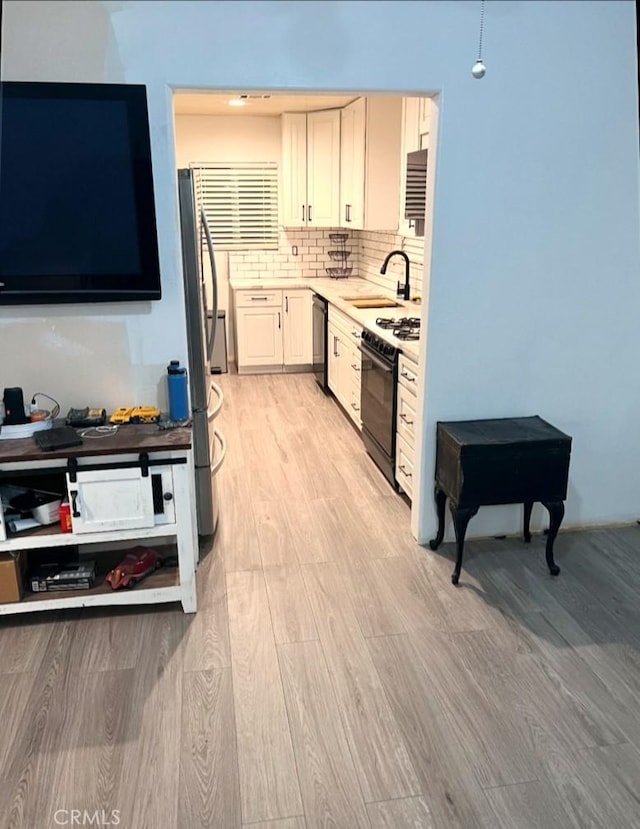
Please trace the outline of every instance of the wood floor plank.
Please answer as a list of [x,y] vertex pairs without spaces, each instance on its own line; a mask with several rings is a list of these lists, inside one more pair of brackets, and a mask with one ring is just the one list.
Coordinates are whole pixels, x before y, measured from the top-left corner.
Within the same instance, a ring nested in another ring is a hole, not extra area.
[[488,789],[485,793],[491,804],[497,819],[496,826],[502,829],[563,829],[576,825],[569,813],[565,810],[562,800],[550,784],[545,781],[534,781],[528,783],[516,784]]
[[359,785],[320,643],[315,641],[280,645],[278,651],[288,713],[291,726],[299,780],[307,826],[320,828],[327,826],[344,827],[348,829],[367,828],[369,824]]
[[234,698],[243,822],[248,823],[303,814],[302,806],[271,621],[265,582],[262,572],[248,571],[227,574],[227,583]]
[[301,571],[298,565],[293,566],[273,567],[265,568],[264,572],[272,620],[275,642],[279,644],[319,639]]
[[581,777],[590,793],[594,807],[600,813],[603,825],[614,829],[640,825],[640,799],[638,795],[638,781],[640,781],[640,751],[630,744],[612,745],[583,750],[574,754],[576,771],[576,775]]
[[290,517],[290,525],[298,558],[299,564],[313,564],[344,559],[344,546],[341,530],[336,533],[335,524],[335,498],[325,498],[307,502],[296,501],[287,503]]
[[121,789],[122,773],[128,742],[136,737],[137,729],[132,732],[131,724],[137,713],[132,708],[136,684],[135,669],[93,672],[84,678],[81,698],[70,704],[70,710],[65,727],[66,751],[58,753],[50,762],[61,765],[60,786],[56,794],[59,802],[71,802],[73,808],[93,813],[97,810],[109,816],[117,809],[120,820],[126,825],[127,817]]
[[342,564],[345,578],[349,578],[354,607],[363,633],[366,637],[416,631],[425,628],[444,630],[444,622],[439,603],[422,566],[412,558],[400,556],[393,558],[383,558],[366,561],[353,559]]
[[[601,708],[602,696],[592,696],[575,692],[548,664],[537,640],[524,629],[515,628],[512,636],[493,630],[471,632],[452,636],[453,652],[480,689],[490,689],[494,697],[500,700],[502,710],[507,718],[515,718],[522,728],[522,737],[527,740],[532,757],[538,756],[543,759],[546,748],[538,745],[541,733],[547,731],[563,746],[573,749],[597,746],[622,741],[625,737]],[[527,617],[530,630],[543,630],[545,623],[543,617]],[[594,680],[587,667],[577,662],[576,667],[586,683]]]
[[36,615],[12,618],[5,615],[0,622],[0,673],[19,673],[32,672],[37,670],[48,648],[52,632],[56,624],[55,618],[48,615],[44,617]]
[[29,697],[29,693],[33,680],[32,674],[25,674],[10,673],[8,674],[0,674],[0,721],[3,731],[2,738],[0,742],[0,780],[6,780],[6,769],[9,758],[12,752],[19,751],[23,736],[19,729],[22,723],[24,713]]
[[346,586],[335,564],[305,565],[302,570],[333,685],[363,793],[366,802],[416,795],[420,793],[418,782],[405,745],[390,709],[355,616]]
[[276,820],[261,822],[257,822],[249,824],[243,824],[243,829],[306,829],[305,817],[299,816]]
[[180,824],[195,829],[205,829],[218,826],[239,829],[241,821],[239,783],[231,674],[231,669],[184,673],[183,680],[182,730],[180,762],[180,788],[178,810]]
[[230,656],[228,614],[224,564],[217,549],[201,563],[198,572],[198,612],[188,617],[182,642],[184,671],[209,670],[230,667]]
[[218,530],[221,534],[220,549],[227,573],[243,570],[260,569],[262,565],[252,504],[250,480],[245,469],[236,471],[226,470],[223,481],[224,485],[219,486],[220,513]]
[[[118,782],[119,800],[123,824],[149,829],[158,826],[178,829],[179,774],[180,770],[182,687],[183,666],[181,646],[186,618],[180,609],[167,608],[146,613],[139,634],[145,643],[136,670],[136,679],[129,708],[129,716],[125,726],[126,739],[120,778]],[[160,791],[157,782],[162,781]]]
[[262,563],[264,568],[281,565],[295,565],[298,561],[295,545],[289,525],[288,514],[285,503],[279,500],[270,500],[268,501],[254,501],[253,506]]
[[434,824],[426,802],[423,797],[416,797],[369,804],[367,808],[372,829],[434,829]]
[[[481,788],[474,770],[476,763],[472,748],[455,728],[456,715],[442,705],[439,694],[434,694],[430,666],[426,666],[410,635],[370,638],[366,642],[387,695],[393,713],[403,736],[419,780],[423,795],[437,829],[481,829],[492,825],[493,814]],[[460,701],[457,695],[453,702]]]
[[82,699],[84,676],[76,678],[70,670],[73,622],[80,614],[57,615],[49,637],[46,651],[37,671],[33,674],[30,692],[17,728],[19,740],[15,741],[7,759],[2,783],[3,795],[0,799],[0,827],[30,827],[50,825],[59,797],[56,793],[61,790],[61,764],[52,760],[67,747],[68,732],[65,727],[72,699]]

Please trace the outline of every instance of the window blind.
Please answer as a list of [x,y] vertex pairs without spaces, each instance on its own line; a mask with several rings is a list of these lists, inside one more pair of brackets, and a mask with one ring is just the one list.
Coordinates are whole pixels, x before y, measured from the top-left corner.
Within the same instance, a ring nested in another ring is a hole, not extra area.
[[278,249],[278,170],[276,162],[254,163],[232,163],[193,165],[196,197],[198,208],[203,207],[211,231],[215,248],[219,250],[256,249]]

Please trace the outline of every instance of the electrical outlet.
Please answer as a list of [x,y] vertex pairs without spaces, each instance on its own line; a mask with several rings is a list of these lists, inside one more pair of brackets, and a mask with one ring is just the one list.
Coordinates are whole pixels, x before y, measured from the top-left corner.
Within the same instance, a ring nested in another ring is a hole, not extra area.
[[293,256],[297,256],[298,254],[298,247],[297,245],[293,245],[292,248],[292,254]]

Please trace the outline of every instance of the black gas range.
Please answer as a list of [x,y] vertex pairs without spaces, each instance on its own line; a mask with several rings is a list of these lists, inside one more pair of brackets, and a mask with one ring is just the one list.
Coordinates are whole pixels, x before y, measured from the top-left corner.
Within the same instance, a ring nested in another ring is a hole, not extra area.
[[404,317],[402,318],[376,318],[376,325],[381,328],[387,330],[391,330],[392,334],[399,339],[405,341],[410,340],[412,341],[419,340],[420,334],[420,318],[414,317]]

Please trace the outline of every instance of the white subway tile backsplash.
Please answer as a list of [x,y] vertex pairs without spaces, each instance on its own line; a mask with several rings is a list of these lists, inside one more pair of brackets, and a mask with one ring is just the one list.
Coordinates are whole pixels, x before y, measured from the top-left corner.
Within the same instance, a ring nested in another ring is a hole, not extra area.
[[[344,247],[350,254],[345,265],[352,268],[352,274],[370,281],[376,288],[395,293],[397,281],[404,282],[404,263],[401,257],[391,260],[385,275],[380,274],[380,268],[387,254],[394,249],[404,250],[410,258],[411,268],[411,294],[422,293],[424,238],[403,237],[395,232],[349,231],[340,228],[320,229],[285,229],[280,228],[278,250],[250,250],[229,252],[230,276],[247,276],[253,279],[277,276],[284,278],[314,278],[327,276],[326,268],[340,266],[340,261],[329,258],[329,251]],[[348,238],[344,245],[330,240],[330,234],[348,232]],[[295,244],[299,254],[294,256],[291,249]]]

